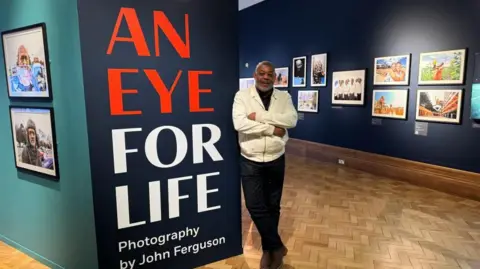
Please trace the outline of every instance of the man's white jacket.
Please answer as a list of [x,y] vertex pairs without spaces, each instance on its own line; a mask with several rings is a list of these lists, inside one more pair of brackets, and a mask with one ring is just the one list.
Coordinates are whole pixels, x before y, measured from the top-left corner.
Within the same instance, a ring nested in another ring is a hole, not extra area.
[[[293,104],[291,96],[288,92],[274,89],[271,98],[270,105],[267,112],[254,85],[252,87],[238,91],[235,95],[232,112],[234,127],[237,132],[242,155],[247,159],[258,162],[267,162],[275,160],[285,153],[285,146],[289,138],[287,130],[284,137],[280,137],[273,135],[275,126],[280,128],[289,129],[295,127],[297,123],[297,112]],[[248,115],[254,112],[256,113],[256,119],[252,120],[248,119]]]

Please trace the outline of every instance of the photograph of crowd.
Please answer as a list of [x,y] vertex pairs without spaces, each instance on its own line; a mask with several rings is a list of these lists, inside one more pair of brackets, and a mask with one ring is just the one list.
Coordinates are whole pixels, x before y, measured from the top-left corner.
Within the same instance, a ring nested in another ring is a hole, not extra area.
[[15,155],[15,160],[17,168],[21,168],[54,177],[58,176],[56,157],[56,147],[53,129],[53,111],[49,108],[37,108],[15,107],[10,107],[10,113]]
[[51,98],[51,93],[49,77],[48,55],[46,47],[44,25],[36,25],[36,26],[9,31],[2,33],[3,51],[5,58],[5,66],[7,82],[7,86],[9,97],[18,97]]
[[374,85],[409,85],[410,63],[410,55],[402,55],[400,56],[394,56],[375,58],[374,76]]
[[332,99],[332,104],[349,105],[364,105],[365,83],[366,69],[361,70],[343,71],[337,72],[333,72]]
[[326,86],[327,70],[327,53],[323,54],[311,55],[311,86],[314,87],[319,87]]
[[274,87],[279,88],[283,88],[288,87],[289,80],[288,75],[289,77],[289,68],[287,67],[284,67],[280,68],[276,68],[275,70],[276,78],[274,83]]

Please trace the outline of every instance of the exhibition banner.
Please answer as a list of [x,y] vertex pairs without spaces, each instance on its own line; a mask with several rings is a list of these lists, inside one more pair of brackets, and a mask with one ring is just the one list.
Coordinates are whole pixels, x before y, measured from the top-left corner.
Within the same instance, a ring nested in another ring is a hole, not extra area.
[[240,185],[237,160],[239,156],[236,137],[231,118],[233,99],[238,87],[237,2],[220,0],[199,1],[183,0],[172,1],[78,0],[80,35],[87,116],[99,264],[100,269],[122,268],[193,268],[218,260],[241,254],[241,218]]

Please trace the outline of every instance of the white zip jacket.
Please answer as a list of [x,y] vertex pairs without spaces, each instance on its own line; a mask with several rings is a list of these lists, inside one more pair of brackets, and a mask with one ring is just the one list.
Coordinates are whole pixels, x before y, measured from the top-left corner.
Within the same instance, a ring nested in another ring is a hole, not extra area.
[[[297,123],[297,112],[293,104],[291,96],[287,91],[281,91],[274,88],[271,98],[269,109],[270,110],[266,111],[262,101],[254,85],[252,87],[238,91],[235,95],[232,112],[234,127],[237,132],[242,156],[250,160],[257,162],[270,162],[282,156],[285,152],[285,146],[289,137],[287,132],[283,138],[273,135],[275,126],[287,129],[295,127]],[[256,117],[255,121],[248,119],[248,115],[254,112],[256,113]]]

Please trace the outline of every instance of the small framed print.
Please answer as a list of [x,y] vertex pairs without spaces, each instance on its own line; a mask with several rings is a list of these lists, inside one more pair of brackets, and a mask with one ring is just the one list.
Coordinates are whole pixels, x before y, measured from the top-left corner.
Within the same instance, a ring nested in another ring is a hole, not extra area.
[[52,100],[52,95],[48,48],[46,33],[46,25],[41,23],[25,27],[6,31],[1,34],[2,38],[4,62],[5,67],[8,96],[11,98],[24,98],[45,99]]
[[274,84],[275,89],[276,88],[287,88],[289,84],[289,68],[287,67],[282,67],[280,68],[276,68],[275,71],[276,76]]
[[293,58],[292,63],[292,80],[293,78],[292,85],[294,87],[306,87],[306,67],[307,57],[305,56],[301,56],[303,57],[299,57]]
[[55,133],[54,114],[53,108],[33,107],[10,106],[10,117],[12,132],[15,163],[17,168],[52,178],[58,181],[59,175],[56,139]]
[[255,79],[253,78],[240,78],[239,81],[239,90],[249,89],[251,87],[255,85]]
[[325,52],[324,54],[320,54],[312,55],[311,58],[311,87],[322,87],[326,86],[327,80],[327,55]]
[[318,91],[314,90],[300,90],[298,91],[298,95],[297,110],[300,112],[314,112],[314,113],[318,112]]

